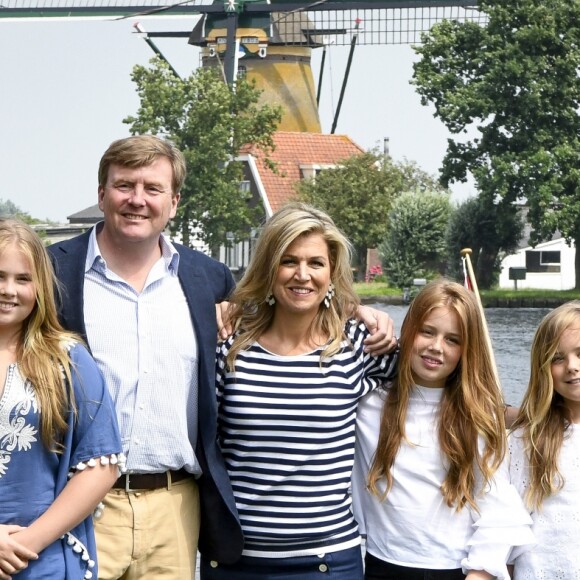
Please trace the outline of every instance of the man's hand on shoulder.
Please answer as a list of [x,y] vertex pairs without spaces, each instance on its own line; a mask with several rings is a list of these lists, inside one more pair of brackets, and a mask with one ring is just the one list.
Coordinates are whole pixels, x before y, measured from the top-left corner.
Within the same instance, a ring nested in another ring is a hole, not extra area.
[[230,311],[231,303],[226,301],[216,304],[216,318],[218,330],[218,340],[226,340],[233,332],[233,328],[230,321]]

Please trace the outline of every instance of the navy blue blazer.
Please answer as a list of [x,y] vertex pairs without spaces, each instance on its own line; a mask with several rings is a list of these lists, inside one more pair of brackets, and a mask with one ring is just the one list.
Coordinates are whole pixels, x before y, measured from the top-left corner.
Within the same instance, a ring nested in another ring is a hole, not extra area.
[[[243,536],[228,475],[217,442],[217,408],[215,384],[215,362],[217,335],[215,304],[227,299],[234,286],[232,275],[226,266],[196,251],[179,244],[174,244],[180,256],[178,276],[189,306],[192,322],[197,338],[199,353],[199,398],[198,437],[196,453],[204,474],[198,479],[201,508],[201,525],[199,543],[199,550],[206,558],[227,564],[235,562],[240,556],[243,548]],[[83,300],[84,272],[90,231],[72,239],[51,245],[47,248],[53,260],[56,274],[62,285],[62,294],[59,306],[59,316],[64,327],[81,335],[90,347],[87,339],[83,313]]]

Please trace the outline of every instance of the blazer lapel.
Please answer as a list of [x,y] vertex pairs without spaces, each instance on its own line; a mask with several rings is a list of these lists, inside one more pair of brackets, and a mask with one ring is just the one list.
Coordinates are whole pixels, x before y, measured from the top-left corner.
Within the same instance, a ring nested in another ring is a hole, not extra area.
[[84,283],[85,265],[90,231],[70,241],[66,246],[59,245],[50,249],[55,258],[55,269],[57,277],[61,283],[60,294],[60,313],[62,321],[64,327],[81,335],[83,340],[87,341],[86,330],[83,313],[84,299]]

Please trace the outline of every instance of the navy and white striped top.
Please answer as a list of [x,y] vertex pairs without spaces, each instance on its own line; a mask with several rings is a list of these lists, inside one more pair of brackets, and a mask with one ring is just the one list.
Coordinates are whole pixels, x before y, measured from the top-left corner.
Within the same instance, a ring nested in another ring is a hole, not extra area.
[[217,370],[220,445],[225,459],[246,541],[244,555],[259,557],[287,557],[335,552],[361,543],[357,525],[352,515],[349,488],[353,466],[356,408],[361,397],[393,375],[396,355],[373,357],[363,351],[363,340],[369,335],[364,325],[349,321],[345,330],[349,340],[345,340],[339,353],[321,362],[322,347],[306,354],[287,356],[273,354],[256,343],[237,355],[235,373],[225,371],[225,360],[235,336],[218,347]]

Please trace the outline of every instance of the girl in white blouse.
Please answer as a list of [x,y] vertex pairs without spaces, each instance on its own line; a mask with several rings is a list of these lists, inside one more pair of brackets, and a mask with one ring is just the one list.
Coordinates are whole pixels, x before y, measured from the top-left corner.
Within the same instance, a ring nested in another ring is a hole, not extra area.
[[539,325],[532,344],[530,381],[510,437],[510,473],[512,481],[524,499],[533,520],[533,527],[538,543],[536,547],[515,559],[514,579],[560,578],[571,579],[580,577],[580,552],[577,547],[580,536],[580,301],[572,301],[550,312]]
[[399,373],[394,382],[370,394],[359,406],[357,414],[357,444],[353,482],[353,501],[361,532],[366,535],[365,579],[370,580],[395,580],[509,578],[506,562],[513,546],[524,546],[533,542],[529,518],[515,489],[510,485],[503,461],[506,447],[502,394],[493,373],[491,355],[484,336],[481,316],[473,294],[457,283],[441,280],[427,285],[410,306],[401,330]]

